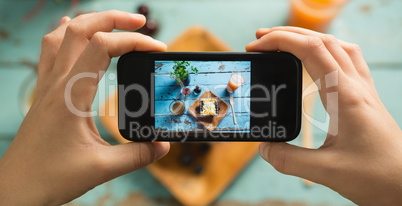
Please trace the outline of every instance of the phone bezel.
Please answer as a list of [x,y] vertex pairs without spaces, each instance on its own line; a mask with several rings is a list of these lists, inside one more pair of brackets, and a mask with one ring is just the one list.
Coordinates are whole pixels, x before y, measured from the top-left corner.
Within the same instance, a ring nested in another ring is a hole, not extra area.
[[[154,83],[152,74],[154,71],[154,62],[158,60],[185,61],[251,61],[251,84],[259,83],[264,84],[263,80],[259,79],[261,75],[266,73],[261,62],[268,62],[265,66],[272,64],[282,64],[282,70],[285,67],[293,67],[295,73],[291,76],[294,81],[295,88],[294,103],[294,116],[287,119],[293,118],[294,126],[291,133],[284,138],[269,138],[233,137],[243,132],[235,133],[223,133],[218,138],[215,134],[201,133],[208,136],[199,137],[197,133],[189,133],[190,136],[184,139],[187,141],[290,141],[297,137],[300,131],[301,123],[302,66],[301,61],[292,54],[284,52],[130,52],[120,57],[117,65],[119,109],[118,108],[119,122],[119,130],[121,135],[125,138],[131,141],[183,141],[184,138],[173,137],[173,133],[176,135],[181,132],[173,131],[171,136],[162,138],[162,134],[156,137],[146,138],[131,135],[127,128],[127,121],[134,121],[132,120],[141,121],[140,125],[155,126],[154,109],[154,90],[150,91]],[[129,103],[135,100],[127,100],[128,98],[123,99],[120,93],[124,87],[130,84],[135,83],[145,87],[148,92],[150,98],[148,109],[141,118],[135,119],[125,116],[124,121],[121,118],[121,106],[132,105]],[[250,127],[261,124],[264,119],[256,119],[251,117]],[[130,66],[135,59],[136,65],[141,70],[136,70]],[[253,111],[253,107],[256,103],[251,102],[251,111]],[[254,98],[252,90],[250,99]],[[144,75],[151,78],[143,78]],[[137,78],[132,78],[136,76],[142,76]],[[139,75],[138,71],[143,72]]]

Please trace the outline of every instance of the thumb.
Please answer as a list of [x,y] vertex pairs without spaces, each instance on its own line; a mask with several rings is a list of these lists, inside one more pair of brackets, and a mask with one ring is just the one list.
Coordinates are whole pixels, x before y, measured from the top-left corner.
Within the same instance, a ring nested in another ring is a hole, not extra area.
[[325,176],[325,171],[322,171],[327,168],[331,162],[326,159],[327,154],[322,151],[318,149],[309,149],[300,147],[286,143],[282,142],[276,143],[265,142],[260,144],[259,151],[262,158],[272,165],[276,170],[284,174],[296,176],[310,180],[315,182],[320,183],[323,176]]
[[122,144],[108,147],[103,158],[108,168],[107,171],[107,179],[112,179],[125,174],[135,171],[144,167],[158,160],[168,153],[170,146],[169,142],[132,142],[130,143]]

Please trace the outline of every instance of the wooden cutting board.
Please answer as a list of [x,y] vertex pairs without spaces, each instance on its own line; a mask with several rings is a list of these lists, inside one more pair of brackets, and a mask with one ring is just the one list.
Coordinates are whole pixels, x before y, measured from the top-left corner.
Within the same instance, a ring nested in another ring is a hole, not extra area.
[[[219,124],[223,118],[225,118],[226,114],[230,107],[228,103],[227,103],[214,93],[209,90],[207,90],[198,98],[196,99],[192,105],[188,109],[191,114],[200,122],[204,125],[204,127],[211,131],[215,130],[215,129]],[[219,110],[217,116],[212,116],[202,117],[200,114],[200,101],[199,103],[200,98],[212,98],[210,97],[218,99],[218,106]]]
[[[256,155],[259,143],[253,142],[228,142],[226,143],[212,143],[211,148],[208,153],[202,156],[203,172],[200,174],[195,174],[191,172],[186,168],[178,164],[178,156],[179,150],[176,143],[172,144],[171,151],[162,159],[146,167],[183,205],[205,205],[209,204],[215,200],[242,170]],[[168,51],[230,51],[230,49],[216,37],[201,27],[192,27],[187,30],[168,46]],[[107,100],[103,106],[106,115],[99,117],[101,122],[104,126],[119,142],[124,143],[128,142],[119,134],[117,120],[117,94],[114,94]]]

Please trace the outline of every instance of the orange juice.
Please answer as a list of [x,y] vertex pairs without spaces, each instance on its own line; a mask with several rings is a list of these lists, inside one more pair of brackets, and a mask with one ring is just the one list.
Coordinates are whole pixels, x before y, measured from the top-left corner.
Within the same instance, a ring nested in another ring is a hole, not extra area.
[[226,89],[227,89],[228,92],[232,93],[244,83],[245,81],[244,77],[239,74],[232,74],[231,78],[230,78]]
[[295,26],[313,30],[320,32],[325,32],[334,18],[338,15],[341,10],[343,5],[348,1],[346,0],[290,0],[290,12],[288,22],[288,26]]

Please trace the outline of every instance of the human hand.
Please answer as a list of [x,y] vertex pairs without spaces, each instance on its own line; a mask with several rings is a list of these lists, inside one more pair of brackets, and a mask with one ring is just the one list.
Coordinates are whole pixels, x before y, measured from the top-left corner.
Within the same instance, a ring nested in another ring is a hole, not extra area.
[[[304,29],[292,27],[278,27],[270,29],[261,29],[256,32],[257,40],[245,46],[247,51],[283,51],[292,53],[300,59],[313,80],[319,82],[321,88],[319,92],[321,100],[330,117],[327,139],[319,149],[307,149],[285,143],[261,143],[260,148],[260,154],[267,161],[279,172],[304,178],[329,187],[359,205],[391,205],[402,202],[402,133],[399,127],[382,103],[375,88],[374,83],[360,49],[357,45],[341,41],[332,36]],[[338,96],[334,98],[329,94],[337,92]]]
[[[169,149],[169,143],[131,143],[111,146],[101,138],[95,125],[92,117],[80,117],[69,111],[65,97],[70,95],[72,104],[79,110],[83,112],[91,112],[91,107],[102,72],[108,68],[112,57],[116,57],[131,51],[166,51],[166,45],[147,36],[137,33],[130,32],[108,33],[115,29],[131,31],[142,27],[145,23],[145,16],[117,11],[107,11],[99,13],[94,13],[81,15],[71,20],[67,17],[63,18],[58,28],[43,38],[41,55],[38,65],[38,79],[35,99],[14,140],[0,161],[0,205],[58,205],[66,203],[82,195],[89,190],[104,182],[141,168],[157,160],[166,154]],[[91,72],[99,78],[84,78],[77,81],[73,86],[70,94],[65,94],[66,86],[71,78],[85,72]]]

